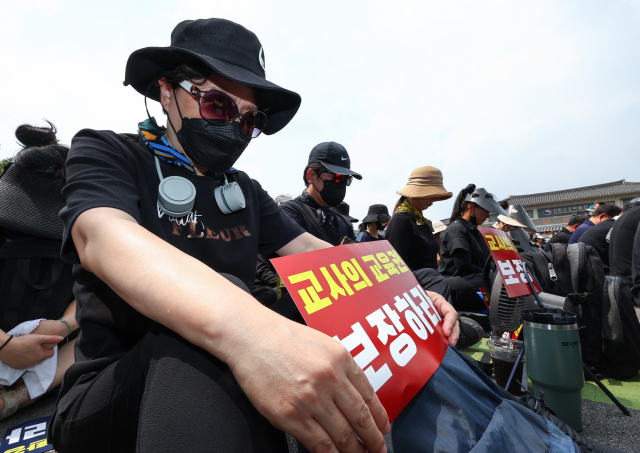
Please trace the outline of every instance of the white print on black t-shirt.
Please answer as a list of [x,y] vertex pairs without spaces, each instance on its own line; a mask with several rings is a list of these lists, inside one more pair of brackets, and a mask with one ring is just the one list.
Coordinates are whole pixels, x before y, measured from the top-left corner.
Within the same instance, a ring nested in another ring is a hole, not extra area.
[[[168,216],[168,218],[171,222],[175,222],[177,224],[181,226],[185,226],[191,222],[198,222],[198,217],[202,217],[202,215],[198,215],[197,210],[194,212],[190,212],[186,215],[182,217],[178,217]],[[157,206],[158,217],[161,218],[166,214],[162,211],[158,201]],[[204,224],[202,224],[202,225],[204,229]]]
[[[173,234],[179,236],[184,236],[183,231],[189,239],[195,238],[216,239],[221,239],[226,242],[233,240],[239,240],[245,237],[251,236],[251,233],[246,229],[245,225],[238,225],[231,228],[217,229],[210,229],[199,219],[200,215],[196,211],[190,213],[185,216],[179,218],[171,216],[167,216],[168,220],[173,224]],[[158,217],[162,218],[165,214],[158,205]],[[200,223],[201,228],[198,227]],[[185,226],[189,227],[183,229]]]

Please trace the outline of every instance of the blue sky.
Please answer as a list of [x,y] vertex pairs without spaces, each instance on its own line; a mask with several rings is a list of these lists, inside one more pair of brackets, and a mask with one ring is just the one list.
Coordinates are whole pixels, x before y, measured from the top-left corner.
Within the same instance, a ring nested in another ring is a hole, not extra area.
[[[79,129],[90,128],[132,132],[145,116],[143,100],[132,88],[121,85],[128,54],[141,47],[169,45],[171,29],[181,20],[205,17],[223,17],[240,23],[256,33],[264,46],[269,80],[302,94],[302,107],[292,123],[276,135],[255,139],[236,165],[260,181],[267,191],[288,191],[295,195],[302,190],[301,174],[312,146],[331,139],[344,145],[351,155],[353,168],[365,177],[348,188],[347,200],[355,217],[363,218],[370,203],[393,205],[412,168],[430,164],[443,170],[445,187],[454,194],[472,181],[501,197],[621,180],[640,181],[640,1],[541,1],[533,2],[423,1],[223,2],[27,1],[0,4],[0,54],[1,62],[0,157],[12,156],[19,148],[12,133],[22,122],[41,123],[45,117],[58,126],[60,139],[67,144]],[[424,214],[433,219],[449,217],[452,200],[437,203]],[[162,117],[155,105],[152,114]]]

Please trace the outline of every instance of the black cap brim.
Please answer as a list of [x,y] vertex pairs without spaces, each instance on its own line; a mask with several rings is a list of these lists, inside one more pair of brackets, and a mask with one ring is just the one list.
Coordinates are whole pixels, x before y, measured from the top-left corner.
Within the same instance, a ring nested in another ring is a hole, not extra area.
[[[170,47],[149,47],[137,50],[130,55],[126,67],[124,85],[131,85],[135,90],[144,95],[149,85],[166,71],[174,69],[180,64],[195,61],[203,63],[217,73],[231,80],[260,90],[263,98],[269,103],[268,122],[264,132],[268,135],[276,133],[287,125],[295,115],[301,105],[301,98],[299,94],[285,89],[244,68],[204,55],[199,54],[182,48],[168,46]],[[148,90],[147,97],[159,102],[159,91],[156,87]]]
[[341,167],[320,161],[319,163],[321,164],[333,173],[345,175],[350,175],[359,180],[361,180],[362,176],[358,173],[350,169],[345,167]]

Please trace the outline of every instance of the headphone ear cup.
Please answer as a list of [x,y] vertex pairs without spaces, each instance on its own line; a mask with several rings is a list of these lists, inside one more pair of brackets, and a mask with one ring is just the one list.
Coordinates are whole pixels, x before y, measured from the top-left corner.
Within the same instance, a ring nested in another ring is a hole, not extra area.
[[191,212],[195,202],[196,190],[194,185],[188,179],[177,176],[172,176],[161,180],[158,190],[158,205],[163,212],[171,216],[177,217],[181,217]]
[[245,198],[240,186],[235,182],[231,182],[215,189],[214,193],[218,206],[224,214],[229,214],[243,210],[246,206]]

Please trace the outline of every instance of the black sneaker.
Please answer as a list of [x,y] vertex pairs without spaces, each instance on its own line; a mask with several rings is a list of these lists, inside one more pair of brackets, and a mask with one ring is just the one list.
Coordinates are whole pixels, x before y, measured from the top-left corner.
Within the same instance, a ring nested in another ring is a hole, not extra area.
[[456,348],[461,349],[474,345],[484,338],[484,330],[480,324],[473,320],[463,316],[459,316],[460,332],[460,336]]
[[583,453],[627,453],[621,450],[600,444],[589,439],[585,436],[577,432],[572,428],[556,416],[555,414],[543,400],[544,392],[541,392],[541,395],[537,397],[527,394],[517,399],[514,397],[510,398],[521,402],[527,407],[537,414],[550,421],[574,441],[581,449]]

